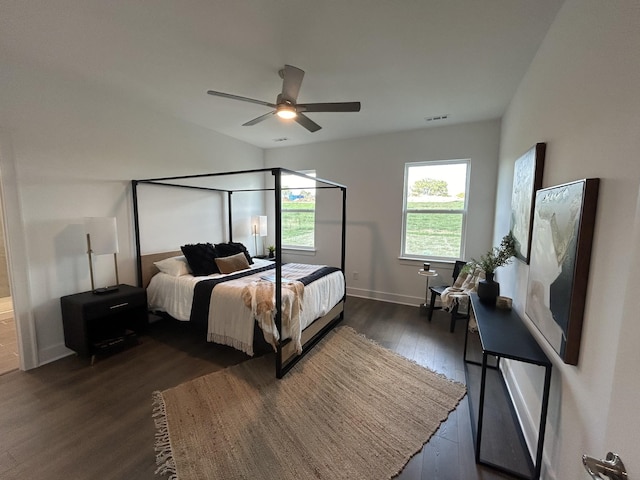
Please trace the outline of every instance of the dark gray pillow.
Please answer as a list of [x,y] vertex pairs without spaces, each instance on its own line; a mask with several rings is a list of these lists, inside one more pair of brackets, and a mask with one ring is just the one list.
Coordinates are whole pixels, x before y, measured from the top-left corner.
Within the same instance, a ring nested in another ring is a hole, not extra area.
[[247,260],[250,265],[254,263],[246,247],[240,242],[229,242],[225,243],[215,244],[216,253],[218,257],[225,257],[237,254],[238,253],[243,253]]
[[188,244],[181,246],[181,250],[186,258],[190,268],[194,276],[204,276],[220,272],[215,262],[216,254],[216,250],[211,243],[200,243],[198,244]]

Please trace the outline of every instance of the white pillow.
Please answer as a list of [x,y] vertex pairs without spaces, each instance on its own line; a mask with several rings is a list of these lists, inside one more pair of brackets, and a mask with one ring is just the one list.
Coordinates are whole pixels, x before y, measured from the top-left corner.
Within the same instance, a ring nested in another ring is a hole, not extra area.
[[191,273],[185,256],[176,256],[159,261],[154,263],[160,272],[176,277],[189,274]]

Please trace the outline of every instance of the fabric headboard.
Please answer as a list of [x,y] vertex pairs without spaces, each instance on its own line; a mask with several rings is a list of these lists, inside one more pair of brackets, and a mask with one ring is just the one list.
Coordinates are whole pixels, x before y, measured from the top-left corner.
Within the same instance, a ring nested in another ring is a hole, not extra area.
[[176,256],[182,255],[182,251],[178,251],[166,252],[144,255],[141,256],[142,270],[142,287],[145,288],[147,287],[151,279],[155,274],[159,272],[157,268],[153,263],[164,259]]

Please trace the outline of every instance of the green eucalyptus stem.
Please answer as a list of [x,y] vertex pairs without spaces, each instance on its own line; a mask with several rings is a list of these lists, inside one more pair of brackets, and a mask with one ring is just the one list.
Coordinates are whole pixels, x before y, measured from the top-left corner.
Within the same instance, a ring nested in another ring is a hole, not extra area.
[[481,256],[479,260],[472,258],[470,262],[465,266],[465,270],[473,270],[476,268],[480,268],[487,274],[493,274],[498,267],[509,264],[516,252],[515,247],[515,240],[511,232],[504,236],[499,247],[494,247],[485,254]]

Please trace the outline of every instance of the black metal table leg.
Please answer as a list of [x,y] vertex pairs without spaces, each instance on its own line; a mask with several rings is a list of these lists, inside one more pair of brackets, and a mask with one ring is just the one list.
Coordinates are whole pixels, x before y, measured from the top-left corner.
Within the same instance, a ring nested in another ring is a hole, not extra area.
[[481,384],[479,402],[478,421],[477,425],[476,440],[476,450],[475,454],[476,458],[476,462],[479,463],[480,461],[481,442],[483,422],[483,416],[484,402],[486,382],[487,354],[483,352],[482,367],[481,380]]

